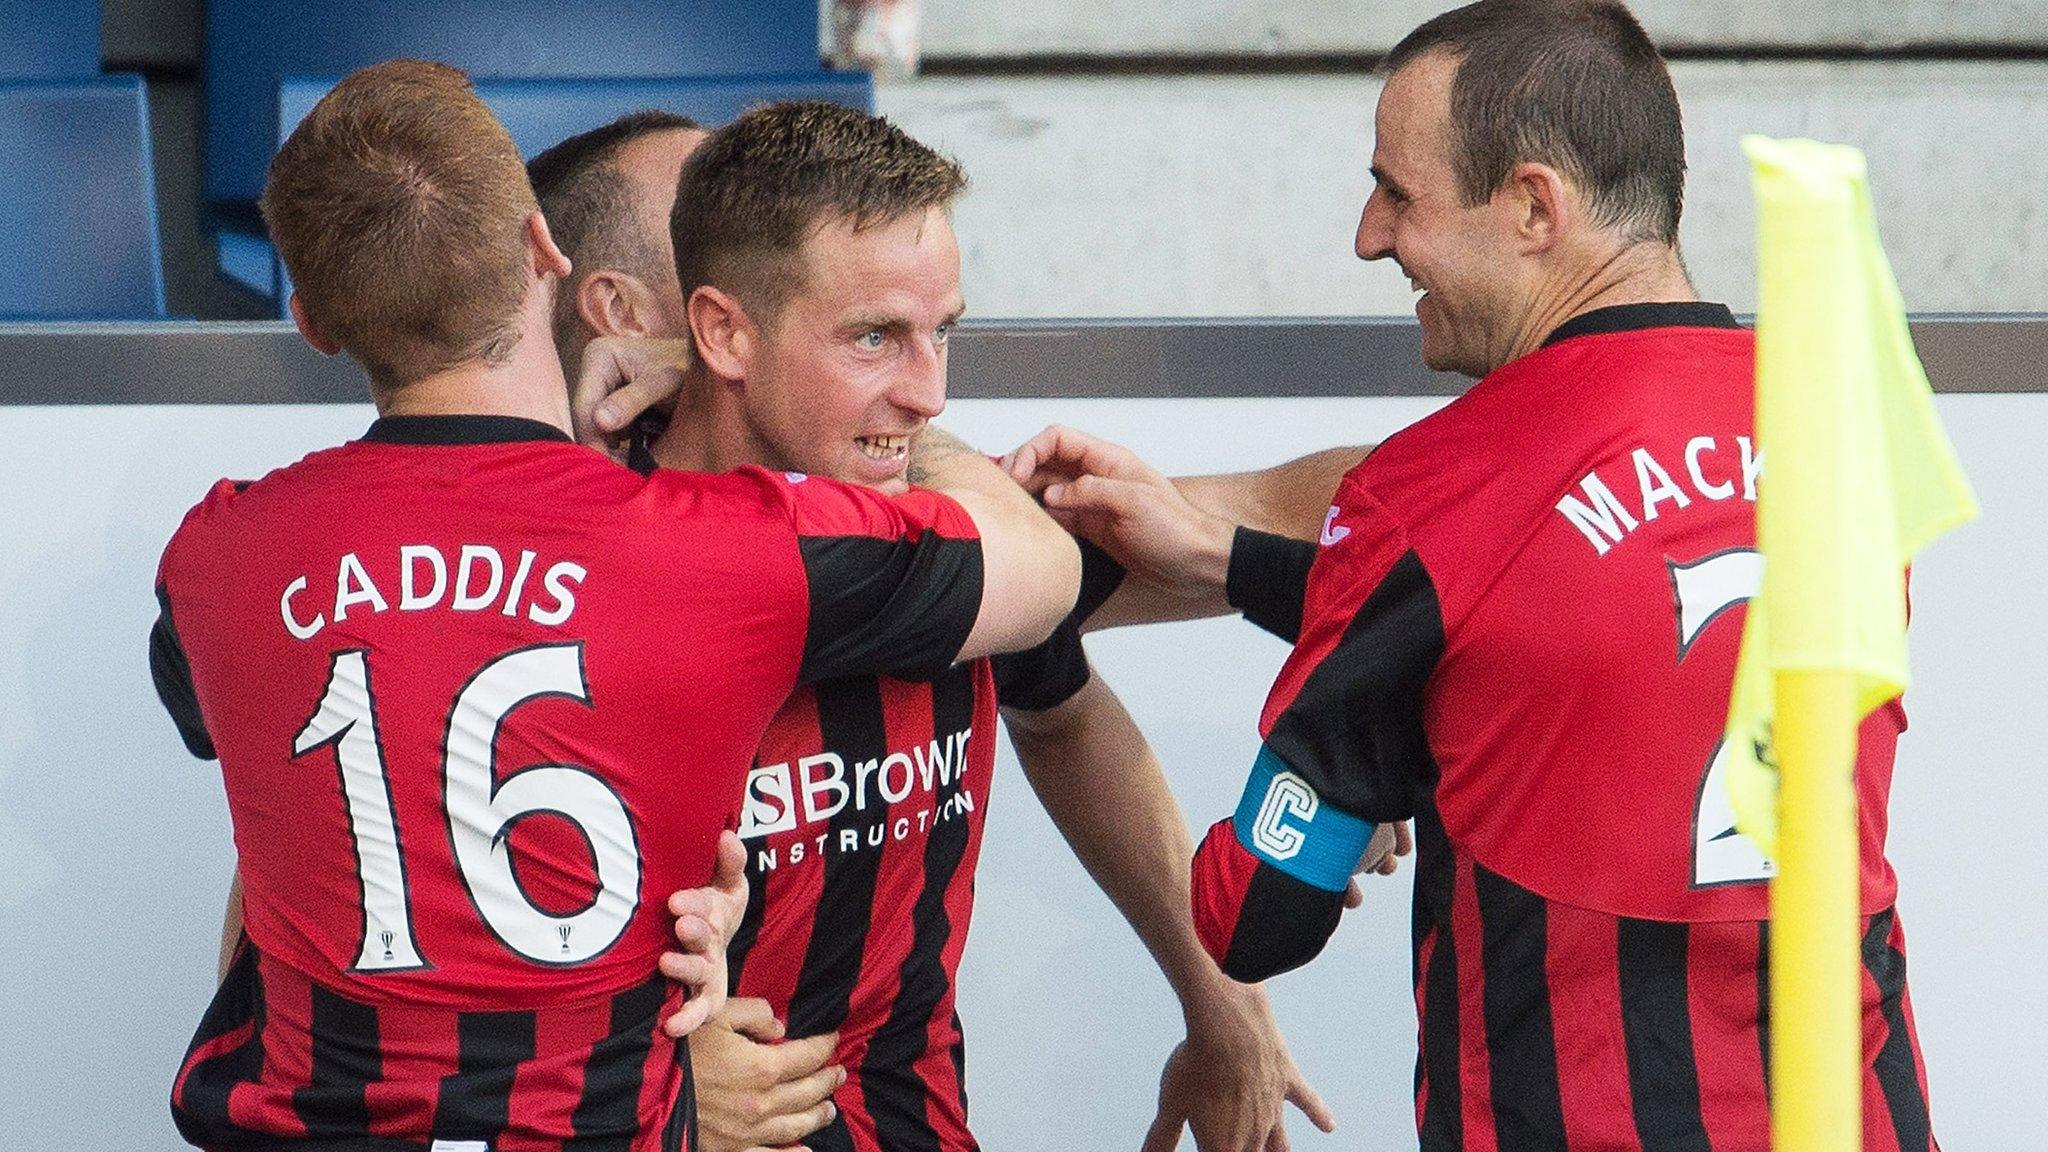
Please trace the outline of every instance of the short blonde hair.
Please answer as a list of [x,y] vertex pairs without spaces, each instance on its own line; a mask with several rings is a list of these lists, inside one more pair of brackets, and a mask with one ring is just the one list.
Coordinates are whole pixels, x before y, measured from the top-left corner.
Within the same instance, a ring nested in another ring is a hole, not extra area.
[[517,312],[531,281],[526,222],[538,208],[519,153],[503,126],[476,95],[466,73],[444,64],[397,59],[353,72],[315,105],[272,160],[260,207],[303,307],[313,324],[363,365],[374,383],[396,387],[472,359],[505,359],[518,339]]

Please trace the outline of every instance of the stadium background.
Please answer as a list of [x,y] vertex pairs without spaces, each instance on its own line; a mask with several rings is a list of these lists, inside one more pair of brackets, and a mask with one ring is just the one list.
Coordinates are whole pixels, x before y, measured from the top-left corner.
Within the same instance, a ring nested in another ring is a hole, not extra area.
[[[216,475],[253,475],[363,427],[346,368],[317,361],[276,326],[0,328],[0,434],[11,456],[0,500],[0,886],[0,1147],[170,1149],[166,1081],[206,995],[229,852],[217,779],[180,752],[150,693],[141,655],[155,554],[183,509]],[[1398,272],[1352,259],[1349,236],[1366,189],[1375,54],[1439,6],[1428,1],[1283,3],[924,0],[922,78],[875,88],[875,108],[963,160],[977,184],[957,216],[972,314],[1005,318],[1399,316],[1411,297]],[[1986,518],[1938,545],[1916,573],[1914,725],[1901,747],[1892,832],[1938,1131],[1952,1148],[2032,1147],[2045,1121],[2038,1037],[2048,1017],[2035,988],[2048,894],[2039,866],[2048,613],[2035,591],[2048,564],[2040,442],[2048,427],[2048,318],[1922,329],[1944,416],[1980,492]],[[1917,312],[2048,313],[2048,2],[1778,4],[1732,2],[1636,5],[1674,58],[1692,162],[1684,246],[1704,296],[1753,303],[1750,199],[1733,141],[1744,131],[1825,136],[1867,149],[1881,224],[1909,306]],[[1376,439],[1441,404],[1443,383],[1416,369],[1407,326],[1030,327],[963,338],[950,425],[995,450],[1056,419],[1126,439],[1172,471],[1258,466],[1325,443]],[[998,777],[962,994],[976,1126],[990,1149],[1133,1147],[1151,1110],[1152,1079],[1179,1026],[1162,979],[1065,850],[1006,755]],[[1274,984],[1276,1007],[1302,1065],[1339,1111],[1341,1134],[1320,1139],[1296,1124],[1297,1148],[1410,1147],[1405,872],[1348,919],[1323,962]],[[1254,745],[1251,719],[1283,651],[1237,624],[1097,637],[1090,649],[1160,749],[1183,805],[1197,824],[1229,811]],[[99,51],[104,68],[145,75],[168,313],[212,321],[275,316],[275,304],[221,276],[200,174],[204,69],[200,3],[108,0]],[[561,26],[500,30],[565,50],[575,34],[565,7]],[[0,30],[65,7],[0,5]],[[37,236],[15,227],[0,241],[32,255]]]

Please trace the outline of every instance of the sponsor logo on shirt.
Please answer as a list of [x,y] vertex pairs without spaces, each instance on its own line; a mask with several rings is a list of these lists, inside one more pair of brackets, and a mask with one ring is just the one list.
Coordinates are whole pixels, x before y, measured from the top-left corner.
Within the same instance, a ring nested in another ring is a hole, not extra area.
[[[939,789],[955,784],[967,771],[971,727],[905,750],[892,751],[884,757],[852,761],[834,751],[824,751],[785,762],[757,765],[749,773],[738,833],[743,840],[756,840],[804,829],[804,833],[782,845],[757,847],[757,863],[763,871],[825,853],[879,848],[883,843],[928,833],[933,825],[974,812],[975,798],[964,786],[940,800]],[[830,821],[849,809],[859,814],[884,805],[893,811],[862,828],[829,829]]]

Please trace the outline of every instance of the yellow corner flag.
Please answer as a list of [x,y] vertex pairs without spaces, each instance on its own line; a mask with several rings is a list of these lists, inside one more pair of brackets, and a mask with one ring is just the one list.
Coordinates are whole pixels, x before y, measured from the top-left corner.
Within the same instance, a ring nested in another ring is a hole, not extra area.
[[1976,515],[1974,499],[1935,414],[1931,392],[1911,343],[1899,294],[1877,236],[1861,152],[1839,145],[1745,137],[1759,213],[1756,436],[1767,471],[1758,493],[1758,542],[1765,563],[1761,591],[1748,608],[1727,730],[1728,786],[1739,829],[1780,866],[1771,890],[1773,1141],[1778,1152],[1861,1149],[1861,1043],[1856,941],[1859,871],[1853,771],[1859,722],[1907,687],[1905,566],[1931,539]]

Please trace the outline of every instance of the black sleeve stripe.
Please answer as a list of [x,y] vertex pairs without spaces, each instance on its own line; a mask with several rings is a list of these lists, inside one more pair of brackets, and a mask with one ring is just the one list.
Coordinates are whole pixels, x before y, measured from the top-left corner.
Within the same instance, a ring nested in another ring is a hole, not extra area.
[[1240,527],[1235,531],[1226,577],[1226,601],[1243,614],[1246,620],[1292,644],[1299,640],[1308,576],[1317,554],[1317,544]]
[[1124,567],[1107,552],[1087,539],[1077,537],[1082,561],[1082,571],[1080,589],[1076,606],[1069,618],[1077,627],[1085,622],[1114,594],[1124,581],[1126,574]]
[[160,584],[156,590],[161,612],[150,633],[149,660],[156,691],[189,751],[200,759],[216,759],[217,753],[200,711],[187,657],[176,630],[166,589]]
[[1044,643],[1022,652],[997,655],[991,660],[998,701],[1002,707],[1036,711],[1048,710],[1069,700],[1090,682],[1091,673],[1075,617],[1071,617],[1059,626]]
[[857,536],[802,537],[799,544],[810,593],[809,623],[799,680],[812,683],[848,676],[881,674],[910,679],[932,679],[954,663],[979,614],[983,583],[982,551],[978,540],[945,537],[928,529],[915,540]]
[[1385,823],[1412,818],[1419,790],[1435,783],[1436,769],[1422,724],[1426,685],[1444,652],[1445,638],[1440,603],[1432,582],[1416,553],[1411,548],[1392,567],[1360,607],[1336,647],[1311,671],[1293,702],[1274,720],[1265,742],[1326,800],[1367,821]]
[[1318,955],[1338,925],[1342,912],[1343,893],[1318,889],[1262,861],[1252,875],[1221,969],[1234,980],[1247,983],[1261,981],[1305,965]]

